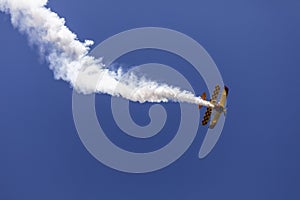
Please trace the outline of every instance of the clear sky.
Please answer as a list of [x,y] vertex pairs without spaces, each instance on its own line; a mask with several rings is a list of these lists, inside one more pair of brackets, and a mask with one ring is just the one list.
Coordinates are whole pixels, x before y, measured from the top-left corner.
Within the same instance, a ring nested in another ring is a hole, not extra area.
[[[300,2],[296,0],[281,1],[277,0],[239,0],[183,1],[99,0],[78,1],[64,0],[50,0],[49,7],[66,19],[68,27],[77,34],[80,39],[93,39],[96,44],[117,33],[133,28],[149,26],[165,27],[185,33],[203,45],[217,64],[225,82],[230,88],[228,103],[229,108],[223,133],[218,143],[209,156],[202,160],[197,157],[200,145],[204,137],[205,128],[199,128],[195,141],[185,154],[175,163],[161,170],[146,174],[129,174],[116,171],[105,166],[90,155],[81,142],[76,131],[72,115],[72,90],[66,82],[53,80],[53,74],[39,56],[35,48],[30,48],[26,37],[14,30],[7,15],[0,13],[0,67],[0,199],[7,200],[25,199],[32,200],[37,199],[88,200],[109,199],[151,200],[156,199],[241,199],[250,200],[281,199],[298,200],[300,196],[300,163],[299,156],[300,150],[299,105],[299,68]],[[143,151],[159,148],[171,140],[173,136],[161,134],[154,142],[130,141],[117,129],[108,108],[110,97],[106,95],[96,95],[96,106],[98,117],[105,116],[104,126],[113,130],[115,134],[108,136],[119,146],[135,151]],[[183,65],[189,65],[186,61],[165,52],[150,50],[131,52],[118,60],[127,65],[136,65],[151,62],[167,64],[178,70]],[[131,114],[136,122],[142,126],[150,122],[147,113],[150,104],[141,105],[131,102]],[[200,95],[206,88],[202,79],[196,76],[191,67],[185,67],[185,71],[181,71],[189,80],[195,91]],[[165,126],[170,132],[176,134],[178,118],[178,104],[172,103],[165,105],[172,117]]]

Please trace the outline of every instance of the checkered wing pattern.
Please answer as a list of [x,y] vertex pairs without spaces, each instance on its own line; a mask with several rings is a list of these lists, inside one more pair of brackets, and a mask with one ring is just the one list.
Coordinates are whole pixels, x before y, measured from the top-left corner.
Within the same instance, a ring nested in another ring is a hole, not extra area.
[[202,125],[204,126],[204,125],[208,124],[209,121],[212,113],[212,108],[210,107],[208,107],[205,113],[204,117],[202,121]]
[[216,101],[220,92],[220,88],[221,89],[219,85],[216,85],[216,86],[213,92],[211,101]]

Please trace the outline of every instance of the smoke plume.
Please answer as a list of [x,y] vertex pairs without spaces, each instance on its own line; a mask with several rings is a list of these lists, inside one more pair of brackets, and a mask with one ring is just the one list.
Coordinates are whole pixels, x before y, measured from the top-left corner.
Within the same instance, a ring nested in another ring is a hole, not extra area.
[[[136,101],[141,103],[146,102],[165,102],[169,101],[182,102],[212,106],[209,102],[201,99],[188,91],[184,91],[179,88],[157,83],[156,82],[137,77],[133,74],[123,76],[122,70],[112,71],[103,65],[100,59],[96,59],[88,55],[89,50],[94,41],[87,40],[83,42],[78,41],[76,34],[72,33],[65,24],[65,20],[46,7],[47,0],[0,0],[0,10],[10,15],[12,24],[18,30],[28,36],[30,44],[38,47],[40,53],[46,60],[49,64],[51,70],[53,70],[55,78],[64,80],[70,83],[72,87],[81,93],[87,94],[96,93],[105,93],[114,96],[119,96],[132,101]],[[95,80],[100,80],[96,86],[93,84]]]

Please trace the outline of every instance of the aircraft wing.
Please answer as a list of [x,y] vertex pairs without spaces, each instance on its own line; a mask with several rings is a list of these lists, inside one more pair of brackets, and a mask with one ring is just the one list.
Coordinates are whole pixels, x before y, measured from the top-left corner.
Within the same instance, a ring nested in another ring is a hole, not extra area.
[[218,85],[216,85],[212,95],[211,102],[213,102],[217,100],[220,90],[220,86]]
[[220,105],[223,107],[225,107],[226,102],[228,94],[229,89],[225,86],[223,91],[222,92],[221,98],[220,101]]
[[205,126],[208,122],[211,116],[212,112],[212,108],[211,107],[207,107],[207,109],[205,113],[204,117],[202,121],[202,125]]
[[221,113],[219,112],[215,112],[215,114],[213,118],[210,123],[209,128],[212,129],[214,128],[218,121],[221,115]]

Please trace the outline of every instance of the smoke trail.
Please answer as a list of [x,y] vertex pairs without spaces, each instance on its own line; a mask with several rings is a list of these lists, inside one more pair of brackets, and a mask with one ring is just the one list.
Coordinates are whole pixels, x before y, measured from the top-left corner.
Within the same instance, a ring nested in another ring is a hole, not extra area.
[[[169,86],[165,84],[159,84],[153,81],[146,80],[145,78],[139,78],[133,74],[129,74],[124,77],[121,69],[116,72],[111,71],[103,65],[100,59],[95,59],[94,57],[88,56],[89,46],[93,44],[93,41],[87,40],[84,42],[80,42],[75,34],[70,31],[65,25],[65,20],[46,7],[47,0],[0,0],[0,10],[11,15],[11,21],[14,27],[27,35],[31,44],[37,46],[40,52],[45,58],[50,65],[50,69],[54,71],[54,75],[56,79],[62,79],[70,83],[77,91],[85,94],[96,93],[106,93],[115,96],[120,96],[132,101],[145,102],[166,102],[170,100],[177,102],[184,102],[204,105],[205,106],[213,106],[209,102],[205,101],[188,91],[183,91],[176,87]],[[97,80],[101,77],[99,83],[95,87],[92,80]],[[78,78],[79,72],[81,76]]]

